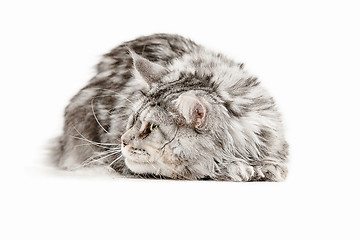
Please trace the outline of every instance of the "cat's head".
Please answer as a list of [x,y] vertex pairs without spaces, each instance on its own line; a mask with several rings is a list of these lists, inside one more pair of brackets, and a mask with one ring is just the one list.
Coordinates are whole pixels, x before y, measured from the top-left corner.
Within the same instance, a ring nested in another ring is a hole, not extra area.
[[221,111],[223,106],[216,101],[204,79],[197,79],[186,76],[179,76],[174,79],[169,79],[169,70],[136,54],[132,53],[137,78],[141,78],[148,83],[149,89],[139,101],[136,111],[130,116],[126,132],[122,135],[122,153],[125,158],[125,162],[129,169],[136,173],[143,174],[152,174],[180,179],[197,179],[207,177],[214,178],[219,171],[217,163],[216,155],[223,150],[220,134],[225,120],[224,115]]

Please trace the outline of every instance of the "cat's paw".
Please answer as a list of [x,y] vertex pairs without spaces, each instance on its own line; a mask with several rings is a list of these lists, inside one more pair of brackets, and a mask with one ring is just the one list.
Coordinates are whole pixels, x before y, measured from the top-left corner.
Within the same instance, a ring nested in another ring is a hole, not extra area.
[[287,175],[287,169],[285,165],[281,164],[265,164],[261,169],[261,171],[266,181],[284,181]]
[[233,181],[250,181],[254,178],[255,174],[255,171],[253,167],[245,163],[239,162],[229,168],[229,175]]

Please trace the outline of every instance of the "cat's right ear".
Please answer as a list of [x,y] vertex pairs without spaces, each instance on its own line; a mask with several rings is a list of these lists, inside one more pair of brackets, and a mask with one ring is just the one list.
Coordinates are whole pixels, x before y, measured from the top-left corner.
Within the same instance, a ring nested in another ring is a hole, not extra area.
[[129,49],[129,52],[133,60],[134,67],[135,69],[140,75],[150,86],[155,83],[160,81],[163,76],[168,72],[166,68],[156,63],[154,63],[150,61],[135,53],[133,50]]
[[181,114],[185,119],[187,123],[192,125],[194,127],[198,128],[202,128],[205,124],[209,109],[210,108],[208,103],[204,99],[193,94],[188,93],[184,93],[179,96],[177,104],[178,108],[178,109]]

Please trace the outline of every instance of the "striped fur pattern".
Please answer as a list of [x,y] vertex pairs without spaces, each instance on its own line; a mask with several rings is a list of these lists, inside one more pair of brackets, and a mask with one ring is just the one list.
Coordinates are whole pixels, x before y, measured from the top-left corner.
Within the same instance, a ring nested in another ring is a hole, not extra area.
[[97,74],[70,102],[65,111],[64,134],[60,137],[56,160],[59,167],[71,170],[95,165],[106,166],[126,176],[155,177],[177,179],[205,179],[239,181],[280,181],[285,179],[287,172],[288,145],[285,140],[281,118],[273,99],[261,85],[258,79],[248,73],[241,64],[235,62],[221,54],[215,53],[178,35],[156,34],[126,42],[104,55],[97,67]]

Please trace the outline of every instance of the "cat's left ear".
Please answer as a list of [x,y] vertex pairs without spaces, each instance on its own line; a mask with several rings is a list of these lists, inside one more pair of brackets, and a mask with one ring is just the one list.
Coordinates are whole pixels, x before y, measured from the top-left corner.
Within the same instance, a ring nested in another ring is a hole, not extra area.
[[154,63],[150,61],[135,53],[133,50],[129,49],[130,54],[132,57],[135,70],[139,73],[144,80],[150,85],[157,82],[168,72],[166,68],[156,63]]
[[206,119],[208,115],[209,108],[209,104],[202,98],[192,94],[188,93],[184,93],[178,97],[178,109],[179,111],[185,119],[187,123],[197,128],[200,128],[204,126],[206,122]]

